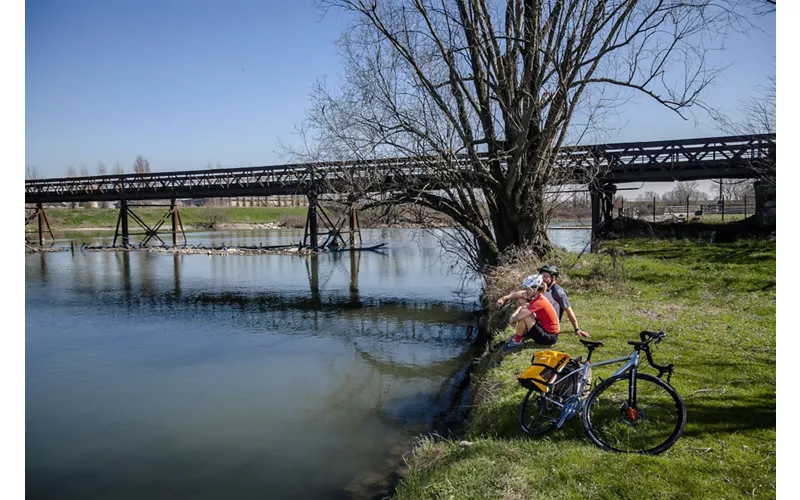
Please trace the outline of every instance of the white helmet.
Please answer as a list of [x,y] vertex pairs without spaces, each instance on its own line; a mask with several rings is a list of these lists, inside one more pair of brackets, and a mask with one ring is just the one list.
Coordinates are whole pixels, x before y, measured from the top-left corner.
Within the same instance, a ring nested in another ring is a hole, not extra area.
[[529,288],[538,289],[542,285],[543,281],[541,274],[533,274],[535,275],[530,275],[525,278],[522,283],[522,288]]

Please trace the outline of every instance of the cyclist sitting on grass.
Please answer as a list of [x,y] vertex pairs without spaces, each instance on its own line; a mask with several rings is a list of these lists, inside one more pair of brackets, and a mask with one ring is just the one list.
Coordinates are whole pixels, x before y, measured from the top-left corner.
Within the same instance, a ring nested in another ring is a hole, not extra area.
[[589,333],[579,329],[577,317],[572,308],[566,291],[556,283],[559,272],[557,267],[548,263],[537,270],[539,272],[548,288],[544,295],[549,301],[558,315],[559,323],[562,323],[564,311],[573,326],[575,333],[582,337],[590,337]]
[[515,299],[518,306],[509,321],[509,325],[515,328],[516,332],[503,350],[510,350],[523,346],[522,337],[530,337],[535,343],[547,346],[553,345],[557,342],[560,329],[557,313],[544,295],[547,287],[540,274],[526,276],[522,283],[522,290],[500,298],[497,303],[500,308],[507,300]]

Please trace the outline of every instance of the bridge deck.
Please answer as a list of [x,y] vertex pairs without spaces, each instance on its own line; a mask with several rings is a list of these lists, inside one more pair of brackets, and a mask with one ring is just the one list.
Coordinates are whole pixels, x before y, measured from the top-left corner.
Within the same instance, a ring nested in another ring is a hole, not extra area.
[[[412,182],[437,183],[429,166],[442,160],[435,159],[387,158],[360,162],[327,162],[210,170],[195,170],[154,173],[26,180],[25,203],[38,203],[161,199],[283,195],[305,193],[313,188],[318,192],[325,192],[327,185],[347,178],[366,182],[379,178],[381,184],[402,185]],[[583,179],[589,173],[613,183],[758,177],[758,169],[766,166],[774,171],[776,134],[753,135],[580,146],[563,148],[558,159],[560,167],[571,170],[571,180]],[[463,159],[457,161],[464,165],[464,173],[469,172],[468,163]]]

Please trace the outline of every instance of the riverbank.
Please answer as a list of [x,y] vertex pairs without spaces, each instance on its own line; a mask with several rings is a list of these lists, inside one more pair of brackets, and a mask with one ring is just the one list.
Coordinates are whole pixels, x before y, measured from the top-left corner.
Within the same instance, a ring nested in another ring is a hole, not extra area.
[[[424,438],[407,454],[408,472],[393,496],[400,499],[459,498],[754,498],[776,496],[776,401],[775,388],[776,366],[776,242],[749,240],[713,245],[684,240],[620,240],[606,244],[615,251],[588,255],[564,254],[557,260],[564,272],[561,283],[568,292],[582,328],[607,345],[594,356],[600,360],[629,354],[627,340],[636,339],[640,330],[665,330],[669,336],[654,351],[655,362],[676,364],[672,384],[686,402],[688,419],[683,437],[669,450],[660,456],[617,455],[602,451],[588,440],[578,417],[540,438],[525,437],[518,425],[518,409],[525,392],[515,379],[530,363],[531,347],[510,354],[486,353],[476,362],[471,381],[474,398],[461,440]],[[489,301],[512,289],[537,263],[524,257],[489,276]],[[567,330],[556,347],[577,356],[586,354],[576,337]],[[507,308],[487,314],[487,327],[502,327],[510,312]],[[613,369],[600,369],[593,376],[607,378]]]

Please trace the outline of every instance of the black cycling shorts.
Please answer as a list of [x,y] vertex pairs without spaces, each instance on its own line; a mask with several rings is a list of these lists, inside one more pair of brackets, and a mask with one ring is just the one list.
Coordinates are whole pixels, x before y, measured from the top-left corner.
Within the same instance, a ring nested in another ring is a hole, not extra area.
[[544,330],[538,321],[526,332],[526,337],[530,338],[536,343],[547,346],[554,345],[558,339],[558,335],[550,333]]

